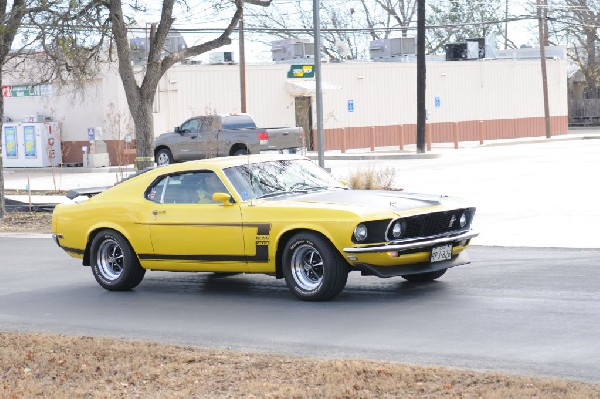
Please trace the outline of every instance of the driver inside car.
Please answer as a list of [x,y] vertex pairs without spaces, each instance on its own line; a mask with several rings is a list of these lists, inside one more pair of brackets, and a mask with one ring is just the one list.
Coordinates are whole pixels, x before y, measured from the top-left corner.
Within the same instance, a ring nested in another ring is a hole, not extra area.
[[201,185],[201,187],[198,191],[198,203],[205,204],[213,204],[218,202],[212,200],[213,194],[217,192],[227,192],[226,188],[218,177],[215,173],[206,173],[204,180]]

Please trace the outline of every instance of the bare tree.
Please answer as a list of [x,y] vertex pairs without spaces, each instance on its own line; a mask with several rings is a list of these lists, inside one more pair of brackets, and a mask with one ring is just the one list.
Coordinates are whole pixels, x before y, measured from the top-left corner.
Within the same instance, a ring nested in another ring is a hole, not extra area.
[[131,53],[129,43],[127,20],[123,12],[123,5],[121,0],[107,0],[113,37],[119,62],[119,72],[125,92],[127,101],[134,123],[136,140],[137,156],[135,164],[139,170],[153,164],[153,152],[152,145],[154,137],[154,130],[152,114],[152,107],[159,80],[171,66],[190,57],[199,55],[231,43],[230,36],[240,20],[245,3],[266,7],[270,5],[270,0],[233,0],[233,13],[227,26],[217,38],[169,54],[163,51],[167,36],[174,22],[173,11],[175,0],[162,0],[160,23],[151,25],[148,43],[148,54],[145,70],[137,75],[131,62]]
[[[360,58],[366,54],[361,53],[357,44],[360,40],[353,29],[354,25],[362,26],[363,20],[359,12],[361,3],[353,0],[344,5],[320,2],[320,7],[323,51],[331,60],[352,59]],[[283,39],[313,37],[313,29],[312,8],[306,8],[304,3],[297,0],[293,4],[280,5],[274,4],[267,9],[258,9],[247,15],[247,22],[253,30],[263,33],[258,40],[265,43],[269,43],[275,38]]]
[[[0,2],[0,20],[2,23],[0,30],[0,86],[2,85],[4,73],[10,62],[12,67],[16,67],[20,61],[26,58],[30,53],[23,50],[39,39],[39,33],[28,31],[25,27],[25,22],[31,22],[37,19],[42,15],[47,16],[53,14],[57,15],[61,12],[60,7],[61,1],[42,0],[37,1],[13,0],[11,3],[5,0]],[[4,219],[5,209],[4,179],[3,172],[3,160],[0,155],[0,219]],[[4,101],[4,93],[0,98],[0,148],[2,147],[3,139]],[[22,36],[21,40],[17,41],[18,34]],[[19,49],[14,51],[13,47],[18,45]]]
[[551,41],[569,46],[569,57],[578,67],[585,80],[587,98],[596,99],[600,98],[600,66],[597,53],[599,38],[598,29],[600,25],[600,0],[562,0],[553,4],[549,11],[551,18],[551,28],[549,32]]
[[[444,49],[446,44],[464,40],[468,38],[484,38],[491,34],[498,35],[504,37],[505,31],[501,28],[505,18],[505,9],[500,2],[473,3],[462,0],[454,0],[450,1],[437,1],[429,3],[429,11],[427,17],[428,28],[426,45],[429,53],[435,53]],[[508,42],[510,46],[515,47],[514,43]]]
[[375,0],[375,3],[385,11],[395,22],[395,26],[400,27],[403,37],[409,36],[408,35],[409,28],[416,26],[415,17],[417,7],[417,0]]

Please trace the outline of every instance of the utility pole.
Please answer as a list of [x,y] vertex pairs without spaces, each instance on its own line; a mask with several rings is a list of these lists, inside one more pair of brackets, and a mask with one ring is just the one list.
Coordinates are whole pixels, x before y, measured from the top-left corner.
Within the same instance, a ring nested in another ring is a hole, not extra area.
[[322,89],[321,66],[321,50],[320,17],[320,0],[313,0],[313,20],[314,42],[314,64],[316,87],[316,105],[317,127],[318,155],[318,160],[319,166],[324,167],[324,147],[325,147],[323,131],[323,112]]
[[426,151],[425,144],[426,120],[425,95],[426,91],[426,76],[425,53],[425,0],[418,0],[417,13],[417,141],[417,153],[423,153]]
[[247,113],[246,98],[246,68],[245,55],[244,32],[244,26],[243,19],[244,21],[243,9],[242,14],[239,21],[239,61],[240,83],[241,107],[241,113]]
[[547,0],[537,0],[537,12],[539,31],[540,54],[542,75],[544,110],[545,130],[546,138],[551,138],[551,133],[550,116],[549,105],[548,90],[545,48],[547,41]]
[[505,50],[508,49],[508,15],[509,7],[508,0],[505,0],[505,23],[504,21],[505,28],[504,26],[505,33],[504,48]]

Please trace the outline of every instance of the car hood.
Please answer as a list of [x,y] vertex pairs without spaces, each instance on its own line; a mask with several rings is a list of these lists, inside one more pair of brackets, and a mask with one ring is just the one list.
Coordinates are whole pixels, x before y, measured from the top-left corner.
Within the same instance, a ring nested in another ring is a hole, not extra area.
[[365,208],[371,211],[378,209],[398,213],[427,207],[442,206],[450,208],[465,207],[464,203],[458,199],[445,196],[437,195],[419,194],[395,191],[379,190],[333,190],[329,191],[325,191],[272,198],[275,201],[285,201],[317,203],[325,203],[349,206],[347,205]]
[[158,136],[154,138],[154,144],[162,143],[168,141],[172,141],[172,138],[182,136],[178,133],[172,132],[166,132],[168,133],[163,133]]

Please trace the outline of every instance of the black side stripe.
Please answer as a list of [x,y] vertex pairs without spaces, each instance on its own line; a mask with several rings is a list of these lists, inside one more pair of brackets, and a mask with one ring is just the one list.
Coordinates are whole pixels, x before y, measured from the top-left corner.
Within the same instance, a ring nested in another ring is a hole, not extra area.
[[252,256],[238,255],[178,255],[156,254],[138,254],[140,260],[168,261],[172,260],[181,261],[187,261],[204,262],[208,261],[217,262],[246,262],[250,263],[263,262],[268,262],[268,246],[256,246],[256,255]]

